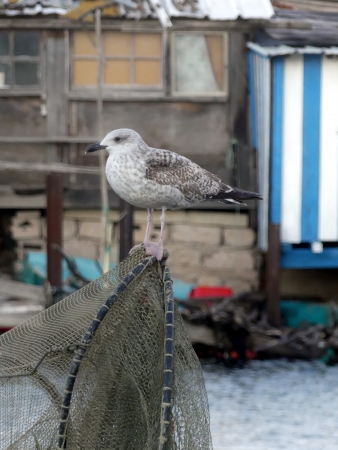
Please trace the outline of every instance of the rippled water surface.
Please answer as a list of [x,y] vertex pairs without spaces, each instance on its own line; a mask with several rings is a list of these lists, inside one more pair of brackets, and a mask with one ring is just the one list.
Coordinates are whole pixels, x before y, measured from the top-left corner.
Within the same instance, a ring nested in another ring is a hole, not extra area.
[[252,361],[249,366],[243,369],[229,369],[219,366],[203,366],[203,370],[209,399],[212,433],[214,450],[338,450],[338,367],[327,367],[318,362]]

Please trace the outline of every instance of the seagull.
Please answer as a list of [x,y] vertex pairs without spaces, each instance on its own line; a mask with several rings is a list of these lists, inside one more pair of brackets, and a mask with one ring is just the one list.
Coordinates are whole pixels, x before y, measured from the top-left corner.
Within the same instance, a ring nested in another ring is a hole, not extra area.
[[[108,182],[113,189],[120,197],[134,206],[148,210],[146,233],[143,244],[147,255],[153,255],[160,261],[163,256],[163,236],[165,225],[167,209],[174,210],[187,208],[206,200],[215,200],[225,203],[243,204],[243,200],[256,199],[262,199],[260,194],[235,188],[225,184],[215,175],[202,168],[187,158],[171,151],[149,147],[136,131],[124,128],[115,130],[107,134],[101,142],[92,144],[87,147],[86,153],[90,153],[105,149],[109,154],[105,171]],[[162,209],[162,214],[160,218],[161,223],[160,240],[156,243],[150,241],[150,233],[154,209]]]

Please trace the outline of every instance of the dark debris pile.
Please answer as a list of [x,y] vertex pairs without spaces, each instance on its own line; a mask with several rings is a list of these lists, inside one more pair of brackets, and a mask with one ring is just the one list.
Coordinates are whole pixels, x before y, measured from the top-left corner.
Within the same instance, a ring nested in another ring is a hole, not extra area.
[[[188,327],[188,331],[198,327],[211,329],[214,337],[214,348],[218,350],[212,354],[227,360],[234,359],[245,361],[254,357],[265,358],[278,357],[299,358],[311,360],[321,358],[328,364],[334,364],[338,362],[338,324],[329,326],[319,325],[314,325],[304,322],[297,328],[282,327],[280,330],[269,325],[266,312],[266,295],[261,292],[247,292],[224,299],[197,299],[178,302],[182,315],[186,323],[196,327]],[[204,345],[203,338],[199,342],[194,340],[200,356],[205,356],[200,350]]]

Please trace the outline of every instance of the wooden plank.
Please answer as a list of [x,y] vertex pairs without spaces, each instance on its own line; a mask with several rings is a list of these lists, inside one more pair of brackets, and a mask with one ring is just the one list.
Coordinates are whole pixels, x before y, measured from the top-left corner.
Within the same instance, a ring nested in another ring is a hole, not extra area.
[[3,277],[0,277],[0,294],[15,298],[31,300],[43,303],[45,302],[44,292],[44,288],[41,286],[35,286],[20,282],[7,279]]
[[60,287],[62,286],[62,255],[56,250],[55,246],[62,247],[62,234],[63,212],[63,182],[61,174],[49,174],[47,177],[47,278],[51,285],[51,286]]
[[280,302],[280,225],[269,223],[269,241],[266,264],[267,294],[267,306],[268,320],[271,325],[275,327],[281,327]]
[[302,200],[302,170],[303,148],[303,90],[304,70],[303,55],[293,55],[285,59],[284,66],[284,90],[282,154],[282,186],[281,209],[281,236],[282,242],[291,243],[297,243],[301,242],[301,222]]
[[[218,30],[222,31],[231,30],[239,30],[247,31],[257,29],[264,27],[275,28],[300,29],[312,29],[313,23],[309,20],[275,19],[268,20],[262,19],[218,21],[198,20],[191,19],[191,20],[177,18],[172,20],[173,30],[181,30],[185,31],[190,30],[197,29],[206,31],[211,30]],[[5,29],[64,29],[83,29],[83,23],[60,18],[58,19],[49,19],[45,16],[43,21],[37,18],[31,18],[26,19],[20,18],[10,19],[8,18],[0,20],[0,28]],[[117,30],[124,30],[128,32],[132,29],[139,31],[147,30],[158,31],[162,29],[157,19],[149,20],[144,19],[140,20],[116,20],[112,19],[103,22],[102,29]],[[94,29],[94,24],[85,24],[90,29]]]
[[[127,93],[123,90],[119,91],[116,88],[113,92],[110,88],[103,90],[103,97],[104,101],[114,101],[133,102],[137,101],[148,102],[174,102],[178,103],[182,102],[187,103],[225,103],[229,102],[227,94],[214,96],[210,95],[200,96],[202,95],[196,96],[178,95],[174,97],[171,96],[170,92],[163,93],[162,88],[155,89],[152,91],[145,89],[141,92],[133,92],[131,91]],[[68,96],[69,100],[95,101],[96,97],[95,90],[88,88],[83,90],[70,92]]]
[[77,166],[72,166],[67,164],[59,163],[53,163],[49,164],[45,163],[25,163],[4,161],[0,161],[0,171],[17,171],[32,172],[32,171],[48,173],[71,173],[94,174],[100,174],[100,169],[95,167]]
[[68,108],[67,101],[64,88],[65,84],[65,76],[69,77],[65,73],[65,56],[66,52],[65,45],[65,36],[64,31],[51,31],[47,32],[46,45],[47,71],[46,84],[47,82],[47,93],[48,93],[46,101],[47,113],[47,133],[48,137],[59,136],[67,136]]
[[95,136],[83,137],[60,136],[52,137],[25,137],[9,136],[11,137],[4,136],[0,136],[0,144],[41,144],[64,143],[87,144],[89,144],[99,140],[99,138],[95,138]]
[[304,55],[304,99],[303,112],[304,116],[303,125],[303,158],[302,197],[301,230],[301,242],[316,242],[318,239],[318,215],[319,193],[319,173],[320,111],[322,55],[309,55]]
[[322,64],[321,83],[320,127],[319,188],[319,241],[337,241],[338,237],[338,162],[337,141],[338,119],[338,86],[337,82],[338,72],[338,63],[336,58],[323,56]]

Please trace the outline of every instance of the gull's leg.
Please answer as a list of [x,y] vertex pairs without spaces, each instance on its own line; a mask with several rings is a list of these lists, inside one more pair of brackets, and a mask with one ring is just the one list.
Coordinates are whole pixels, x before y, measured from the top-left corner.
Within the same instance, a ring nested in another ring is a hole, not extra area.
[[143,245],[146,247],[146,244],[149,244],[149,239],[151,228],[153,217],[153,209],[147,209],[148,213],[147,218],[147,225],[146,229],[145,236],[144,240],[142,244],[135,245],[130,251],[129,254],[135,249]]
[[148,242],[145,241],[144,243],[147,255],[151,255],[156,257],[159,262],[162,259],[163,255],[163,235],[165,226],[166,214],[166,208],[162,207],[162,214],[160,219],[161,223],[160,240],[158,243]]
[[163,245],[163,236],[165,227],[166,217],[166,208],[163,207],[162,210],[162,214],[160,218],[161,224],[160,236],[160,240],[159,242],[162,247]]
[[147,221],[146,234],[145,232],[144,244],[149,242],[149,239],[151,228],[153,217],[153,209],[148,209]]

